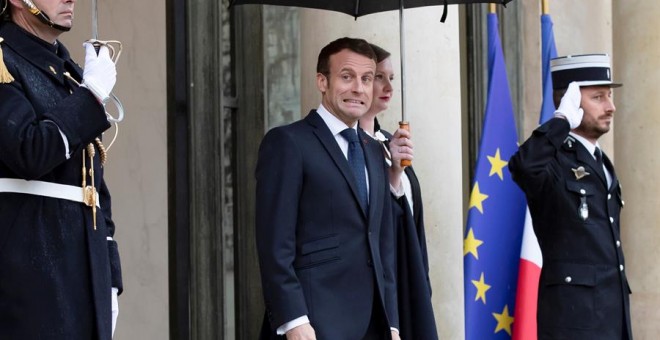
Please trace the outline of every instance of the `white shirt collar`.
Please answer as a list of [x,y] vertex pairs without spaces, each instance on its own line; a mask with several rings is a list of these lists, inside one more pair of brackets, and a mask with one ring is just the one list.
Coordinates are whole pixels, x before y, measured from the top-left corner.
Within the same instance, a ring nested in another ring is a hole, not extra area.
[[[341,131],[345,130],[348,126],[331,113],[321,104],[320,104],[317,110],[317,112],[321,117],[330,130],[333,136],[339,135]],[[357,121],[351,128],[357,131]]]
[[[594,154],[596,147],[600,148],[600,146],[598,142],[595,144],[592,143],[585,138],[579,135],[572,132],[568,133],[581,143],[594,158],[595,160],[595,156]],[[602,153],[602,149],[601,147],[601,151]]]

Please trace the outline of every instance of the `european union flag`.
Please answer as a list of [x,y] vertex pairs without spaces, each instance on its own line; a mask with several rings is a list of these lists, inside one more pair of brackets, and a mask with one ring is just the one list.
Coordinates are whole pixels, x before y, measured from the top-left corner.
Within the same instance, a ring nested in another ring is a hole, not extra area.
[[489,57],[489,80],[488,97],[482,136],[473,186],[471,190],[467,224],[464,241],[464,276],[466,340],[510,339],[511,334],[520,252],[526,205],[523,193],[512,180],[506,162],[518,148],[514,116],[502,49],[498,31],[498,22],[496,14],[490,13],[488,17]]

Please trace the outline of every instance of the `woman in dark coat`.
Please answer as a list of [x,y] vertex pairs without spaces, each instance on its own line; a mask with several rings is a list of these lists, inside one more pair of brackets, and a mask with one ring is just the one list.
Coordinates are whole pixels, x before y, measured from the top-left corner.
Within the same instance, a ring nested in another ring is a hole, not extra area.
[[[102,162],[104,151],[100,137],[110,126],[101,102],[114,85],[114,66],[105,47],[97,57],[92,46],[87,55],[85,72],[71,59],[68,51],[56,38],[70,27],[73,14],[73,1],[45,0],[39,2],[44,16],[37,17],[25,6],[18,7],[14,1],[5,8],[6,0],[0,0],[0,10],[11,9],[11,21],[0,20],[0,35],[2,54],[0,61],[0,339],[111,340],[116,307],[117,295],[122,289],[121,275],[117,245],[113,239],[115,227],[111,217],[111,200],[103,175]],[[84,195],[83,187],[88,187],[89,196]]]
[[[399,158],[391,156],[400,152],[400,145],[404,145],[407,138],[402,138],[401,134],[409,134],[398,129],[394,136],[381,129],[376,118],[377,114],[387,109],[393,93],[391,82],[395,79],[389,53],[378,46],[371,44],[377,56],[377,67],[373,89],[373,101],[370,109],[359,122],[360,127],[375,139],[381,141],[391,168],[390,175],[391,181],[399,176],[404,195],[400,197],[394,197],[393,202],[395,213],[399,218],[397,225],[397,287],[400,328],[401,339],[429,340],[438,340],[437,332],[431,300],[431,288],[428,274],[429,268],[423,217],[423,209],[419,182],[412,167],[408,166],[400,173],[400,166],[391,164],[391,160]],[[390,145],[396,138],[399,143]],[[391,191],[399,190],[392,186]]]

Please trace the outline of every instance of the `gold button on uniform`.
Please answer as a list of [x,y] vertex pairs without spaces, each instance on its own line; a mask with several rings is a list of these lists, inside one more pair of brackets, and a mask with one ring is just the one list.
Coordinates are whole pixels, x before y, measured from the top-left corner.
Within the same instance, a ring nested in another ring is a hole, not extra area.
[[53,66],[49,66],[49,68],[53,74],[57,75],[57,73],[54,67]]
[[565,277],[564,281],[567,283],[569,283],[573,280],[572,279],[570,276],[566,276],[568,277]]

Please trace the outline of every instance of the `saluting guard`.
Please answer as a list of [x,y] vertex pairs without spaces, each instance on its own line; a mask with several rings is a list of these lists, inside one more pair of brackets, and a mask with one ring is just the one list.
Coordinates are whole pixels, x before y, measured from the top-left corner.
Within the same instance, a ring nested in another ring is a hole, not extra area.
[[112,126],[103,104],[109,99],[116,80],[116,68],[108,46],[102,46],[96,51],[92,43],[85,43],[86,53],[84,71],[75,63],[58,37],[72,27],[75,0],[0,0],[0,159],[0,339],[107,340],[112,338],[118,310],[117,296],[122,290],[121,270],[117,245],[113,238],[116,229],[111,217],[111,198],[103,177],[106,149],[100,136]]
[[612,82],[609,56],[602,54],[559,57],[550,61],[556,106],[561,97],[555,117],[536,129],[509,162],[509,168],[513,178],[526,194],[535,232],[542,252],[543,264],[539,285],[537,318],[539,340],[573,339],[578,340],[609,340],[632,339],[629,303],[630,289],[627,278],[620,233],[620,212],[624,204],[619,181],[612,163],[601,150],[598,139],[610,130],[615,110],[611,89],[622,85]]

